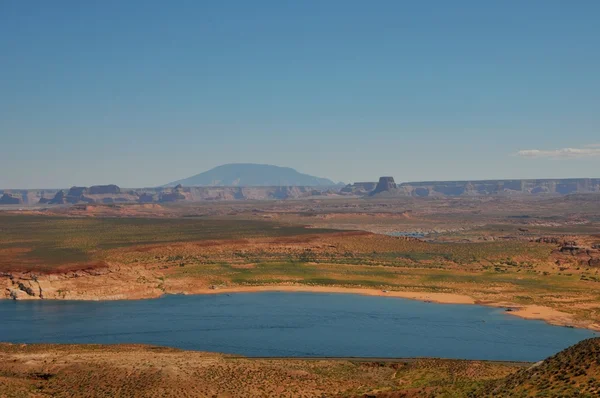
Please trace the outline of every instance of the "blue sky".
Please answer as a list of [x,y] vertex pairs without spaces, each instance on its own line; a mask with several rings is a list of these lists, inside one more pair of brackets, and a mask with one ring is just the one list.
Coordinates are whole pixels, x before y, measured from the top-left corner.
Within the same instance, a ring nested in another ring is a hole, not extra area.
[[192,175],[227,162],[255,162],[294,167],[300,171],[347,182],[376,179],[381,175],[393,175],[399,181],[500,178],[600,177],[600,23],[600,2],[595,0],[415,1],[386,0],[140,1],[24,1],[0,0],[0,188],[62,187],[109,183],[128,187],[153,186]]

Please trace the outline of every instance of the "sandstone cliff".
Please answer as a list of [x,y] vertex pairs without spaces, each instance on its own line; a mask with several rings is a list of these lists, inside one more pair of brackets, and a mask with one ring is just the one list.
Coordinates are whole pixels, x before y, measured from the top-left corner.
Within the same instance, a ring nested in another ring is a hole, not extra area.
[[396,185],[392,177],[382,177],[379,182],[358,182],[341,188],[306,186],[236,187],[196,187],[152,188],[123,190],[115,185],[84,187],[72,187],[68,192],[53,190],[24,190],[16,192],[4,191],[0,204],[26,204],[129,203],[151,203],[185,201],[281,200],[290,199],[317,198],[322,196],[351,195],[362,196],[375,195],[379,197],[407,196],[420,197],[487,196],[540,195],[563,195],[567,198],[575,199],[573,195],[600,193],[600,179],[558,179],[459,181],[407,182]]
[[562,195],[585,193],[600,193],[600,179],[587,178],[575,179],[549,179],[527,180],[492,180],[470,181],[447,181],[413,182],[400,183],[396,188],[392,177],[382,177],[377,185],[373,183],[357,183],[344,187],[340,192],[345,193],[359,193],[373,186],[368,192],[369,196],[386,192],[387,196],[396,195],[422,197],[449,196],[487,196],[500,195],[504,196],[517,195],[541,195],[545,194]]
[[120,188],[116,185],[110,184],[112,185],[105,185],[91,186],[87,191],[90,195],[109,194],[119,195],[121,192]]
[[401,190],[406,194],[413,196],[444,196],[507,195],[525,195],[548,194],[556,194],[565,195],[573,193],[600,193],[600,179],[549,179],[527,180],[499,180],[465,181],[425,182],[414,182],[404,183],[400,185]]
[[102,266],[53,274],[38,274],[31,272],[0,272],[0,298],[18,300],[60,299],[75,300],[108,300],[154,298],[160,296],[165,293],[158,287],[161,281],[155,273],[142,267],[129,267],[111,266],[106,264]]

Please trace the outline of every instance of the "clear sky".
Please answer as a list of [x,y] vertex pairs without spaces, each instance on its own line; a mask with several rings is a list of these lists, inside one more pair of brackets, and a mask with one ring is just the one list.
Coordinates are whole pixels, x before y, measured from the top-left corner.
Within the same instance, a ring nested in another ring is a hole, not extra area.
[[455,0],[451,1],[351,0],[158,1],[0,0],[0,188],[44,188],[113,183],[127,187],[154,186],[187,177],[228,162],[253,162],[290,166],[300,171],[345,182],[376,179],[381,175],[392,175],[399,181],[501,178],[600,177],[600,0]]

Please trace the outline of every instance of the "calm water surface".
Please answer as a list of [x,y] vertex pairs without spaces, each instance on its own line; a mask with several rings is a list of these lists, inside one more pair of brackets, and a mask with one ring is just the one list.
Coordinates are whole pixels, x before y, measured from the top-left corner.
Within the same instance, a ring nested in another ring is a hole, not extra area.
[[527,321],[507,314],[501,309],[470,305],[445,305],[393,298],[338,294],[284,293],[261,293],[185,296],[169,296],[154,300],[98,302],[42,301],[19,302],[0,300],[0,341],[32,343],[142,343],[177,347],[187,349],[241,354],[249,356],[336,356],[397,357],[427,356],[455,358],[536,361],[542,359],[596,333],[586,330],[552,326],[540,321]]

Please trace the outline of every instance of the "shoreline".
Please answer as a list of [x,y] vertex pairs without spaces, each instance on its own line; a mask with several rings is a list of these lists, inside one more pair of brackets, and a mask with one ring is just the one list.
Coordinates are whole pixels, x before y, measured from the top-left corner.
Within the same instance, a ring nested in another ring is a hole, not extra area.
[[369,296],[390,297],[414,300],[439,304],[479,305],[501,309],[511,309],[506,314],[529,320],[540,320],[555,326],[570,327],[591,330],[595,332],[600,332],[600,324],[590,321],[576,321],[571,314],[559,311],[552,308],[538,305],[523,305],[507,302],[486,302],[478,301],[468,295],[453,293],[419,292],[409,291],[385,291],[377,289],[363,288],[351,288],[320,286],[275,286],[263,285],[265,286],[249,286],[229,287],[214,289],[199,289],[188,292],[180,292],[185,295],[205,294],[249,293],[262,292],[296,292],[319,293],[350,294],[355,294]]
[[600,324],[590,320],[586,321],[575,320],[571,314],[559,311],[549,307],[537,305],[523,305],[507,302],[497,302],[479,301],[466,294],[408,291],[388,291],[370,288],[360,288],[325,286],[286,285],[260,285],[258,286],[236,286],[232,287],[187,289],[183,291],[173,291],[135,297],[124,295],[114,295],[106,297],[77,299],[71,298],[65,300],[61,299],[47,298],[42,300],[75,301],[105,301],[154,299],[169,295],[210,295],[240,293],[281,292],[327,293],[399,298],[439,304],[479,305],[501,309],[511,309],[506,314],[529,320],[540,320],[555,326],[585,329],[600,333]]
[[186,295],[196,295],[238,293],[279,292],[295,292],[318,293],[351,294],[370,296],[391,297],[408,299],[435,303],[440,304],[477,304],[475,300],[467,295],[463,295],[450,293],[438,293],[399,291],[384,291],[379,289],[363,288],[349,288],[329,286],[277,285],[264,285],[260,286],[241,286],[212,289],[203,288],[180,293]]
[[0,352],[10,349],[21,350],[30,349],[51,349],[58,348],[62,349],[77,348],[92,349],[98,347],[102,347],[108,351],[113,350],[117,351],[125,349],[140,349],[155,350],[160,353],[195,353],[208,356],[218,356],[225,360],[264,361],[305,361],[312,362],[323,361],[346,362],[361,362],[408,363],[413,363],[422,360],[434,360],[464,362],[473,362],[521,367],[529,367],[537,362],[533,361],[457,358],[449,357],[423,356],[407,357],[382,357],[360,356],[250,356],[235,354],[221,352],[179,348],[166,345],[159,345],[144,343],[34,343],[20,343],[0,341]]

